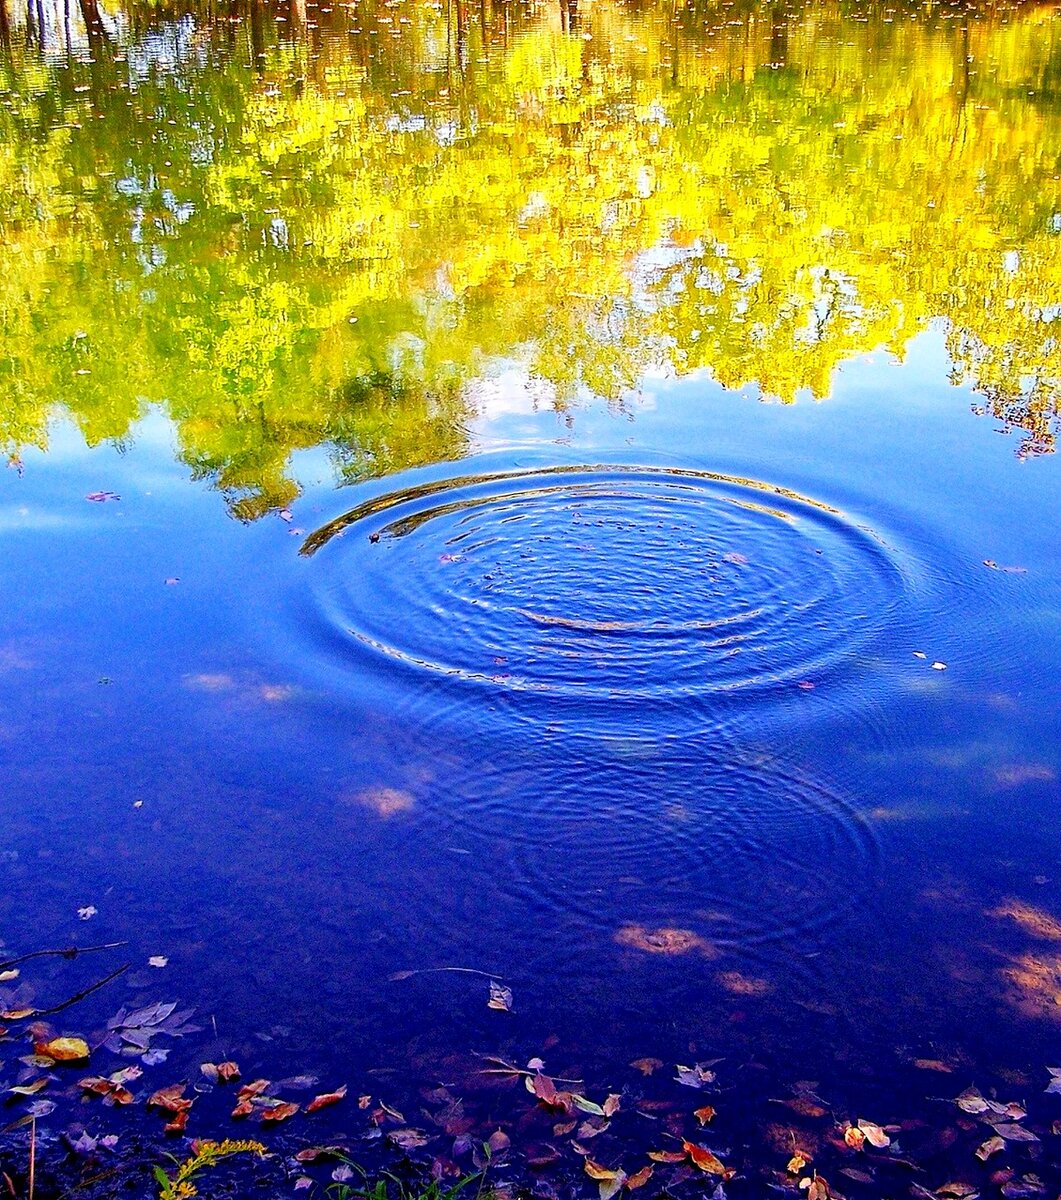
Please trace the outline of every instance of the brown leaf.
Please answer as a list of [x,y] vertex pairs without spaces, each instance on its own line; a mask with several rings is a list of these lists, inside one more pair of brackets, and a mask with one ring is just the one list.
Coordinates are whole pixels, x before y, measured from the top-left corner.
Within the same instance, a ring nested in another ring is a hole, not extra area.
[[429,1139],[423,1132],[410,1128],[401,1128],[390,1131],[387,1135],[395,1144],[404,1149],[411,1149],[418,1148],[426,1144]]
[[184,1099],[183,1094],[187,1085],[178,1083],[157,1090],[147,1099],[147,1108],[157,1108],[165,1112],[175,1113],[189,1109],[194,1101],[190,1099]]
[[226,1061],[218,1064],[217,1069],[218,1078],[221,1083],[238,1082],[241,1076],[239,1068],[235,1062],[230,1061]]
[[334,1092],[319,1095],[312,1100],[308,1105],[306,1109],[307,1113],[312,1113],[324,1108],[335,1104],[342,1100],[347,1093],[347,1085],[343,1085]]
[[683,1140],[683,1147],[693,1163],[701,1170],[709,1174],[721,1176],[724,1180],[728,1180],[735,1172],[727,1167],[708,1149]]
[[0,1013],[0,1019],[11,1020],[19,1020],[27,1018],[36,1014],[37,1010],[34,1008],[19,1008],[21,1009],[6,1010]]
[[262,1117],[263,1122],[278,1123],[288,1119],[297,1113],[300,1109],[300,1105],[292,1102],[280,1102],[263,1110]]
[[787,1172],[794,1175],[798,1175],[805,1168],[809,1161],[802,1153],[797,1151],[790,1159],[786,1167]]
[[704,1126],[710,1122],[717,1113],[713,1106],[707,1105],[694,1111],[694,1115],[697,1119],[700,1125]]
[[56,1062],[79,1062],[86,1061],[90,1055],[89,1045],[82,1039],[74,1037],[59,1037],[47,1042],[39,1041],[34,1044],[34,1052],[40,1056],[49,1058]]
[[953,1073],[953,1068],[941,1060],[920,1058],[913,1059],[913,1066],[918,1069],[934,1071],[942,1073]]
[[649,1164],[634,1174],[627,1177],[625,1183],[625,1187],[629,1190],[633,1191],[638,1189],[645,1185],[652,1177],[654,1170],[653,1166]]
[[781,1102],[799,1115],[810,1118],[820,1118],[827,1115],[827,1109],[803,1096],[798,1096]]
[[1035,1134],[1016,1124],[1003,1122],[992,1125],[996,1133],[1008,1141],[1038,1142],[1040,1140]]
[[172,1118],[164,1127],[164,1132],[171,1135],[176,1135],[184,1132],[188,1121],[188,1108],[175,1112]]
[[270,1085],[270,1081],[263,1079],[259,1079],[241,1087],[237,1093],[237,1099],[241,1101],[248,1100],[255,1096],[261,1095],[267,1090]]
[[648,1151],[648,1157],[655,1161],[663,1163],[676,1163],[683,1162],[687,1156],[685,1152],[669,1151],[664,1150],[660,1151]]
[[864,1135],[866,1140],[875,1148],[881,1149],[891,1145],[891,1137],[878,1125],[868,1120],[858,1119],[858,1128]]
[[657,1070],[664,1066],[663,1061],[657,1058],[651,1057],[643,1057],[632,1061],[630,1065],[646,1076],[650,1076]]
[[976,1149],[975,1154],[980,1161],[985,1162],[994,1154],[1002,1151],[1005,1147],[1005,1140],[1001,1137],[996,1135],[987,1139]]
[[574,1130],[578,1122],[574,1120],[566,1122],[558,1123],[554,1125],[553,1130],[554,1136],[559,1137],[565,1136]]
[[603,1115],[609,1118],[613,1116],[619,1110],[621,1101],[621,1096],[617,1094],[609,1094],[602,1105]]
[[251,1115],[254,1111],[254,1107],[250,1100],[240,1100],[232,1111],[231,1116],[237,1119],[244,1118]]

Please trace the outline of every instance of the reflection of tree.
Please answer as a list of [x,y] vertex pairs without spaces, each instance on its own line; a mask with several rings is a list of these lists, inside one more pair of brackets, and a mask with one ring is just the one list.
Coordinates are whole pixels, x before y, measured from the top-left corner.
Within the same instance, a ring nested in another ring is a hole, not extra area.
[[[30,9],[7,11],[0,120],[0,431],[10,446],[42,441],[53,402],[71,412],[90,441],[121,437],[151,402],[166,406],[192,469],[218,482],[238,516],[252,517],[293,498],[286,462],[294,449],[330,444],[343,471],[382,471],[461,452],[468,382],[515,356],[565,404],[585,390],[616,399],[651,365],[710,369],[725,385],[757,384],[780,399],[827,395],[838,362],[877,345],[897,352],[932,317],[946,320],[955,372],[985,396],[985,410],[1024,432],[1023,453],[1052,450],[1059,423],[1061,349],[1051,332],[1061,275],[1061,190],[1054,176],[1061,135],[1057,80],[1061,38],[1039,14],[891,21],[889,8],[844,24],[838,7],[685,6],[574,3],[522,17],[506,5],[363,0],[354,8],[284,0],[272,7],[236,0],[223,13],[138,5],[88,31],[93,9],[70,36],[86,51],[67,65],[27,49]],[[103,27],[126,31],[122,54],[89,52]],[[55,24],[35,8],[39,31]]]

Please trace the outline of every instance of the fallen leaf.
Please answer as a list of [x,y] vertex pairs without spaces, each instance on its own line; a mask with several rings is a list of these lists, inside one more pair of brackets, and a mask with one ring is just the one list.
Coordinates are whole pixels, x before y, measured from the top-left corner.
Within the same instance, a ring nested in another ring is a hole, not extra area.
[[960,1181],[950,1181],[936,1189],[936,1195],[951,1198],[951,1200],[971,1200],[979,1194],[975,1187]]
[[513,996],[511,989],[491,979],[489,986],[489,996],[487,1007],[496,1010],[507,1012],[511,1011]]
[[917,1058],[913,1060],[913,1065],[916,1069],[934,1071],[942,1073],[952,1073],[953,1068],[942,1061],[934,1059]]
[[184,1132],[188,1121],[189,1109],[185,1108],[174,1113],[172,1118],[164,1127],[164,1132],[170,1135],[176,1135]]
[[88,920],[98,913],[98,910],[95,906],[89,905],[77,909],[78,918],[84,921]]
[[223,1083],[236,1082],[241,1078],[239,1067],[235,1062],[230,1061],[226,1061],[218,1064],[217,1070],[219,1081]]
[[996,1135],[991,1137],[986,1140],[976,1149],[975,1154],[980,1161],[985,1161],[993,1155],[1004,1149],[1005,1145],[1005,1140],[1001,1137]]
[[840,1170],[841,1174],[857,1182],[867,1184],[871,1184],[875,1182],[874,1176],[868,1172],[857,1168],[849,1167],[845,1167]]
[[1036,1142],[1040,1140],[1035,1134],[1017,1124],[1004,1122],[992,1124],[995,1132],[1008,1141]]
[[155,1108],[171,1114],[178,1114],[190,1109],[194,1101],[190,1098],[185,1098],[183,1094],[187,1085],[182,1083],[178,1083],[157,1090],[147,1099],[147,1108]]
[[664,1066],[663,1061],[657,1058],[651,1057],[643,1057],[632,1061],[630,1065],[646,1076],[650,1076],[657,1070]]
[[627,1177],[624,1186],[631,1191],[636,1190],[648,1183],[654,1172],[654,1168],[650,1163],[634,1174]]
[[875,1148],[881,1149],[891,1145],[891,1138],[880,1126],[870,1121],[858,1119],[858,1128],[864,1135],[866,1140]]
[[852,1148],[859,1151],[863,1149],[866,1137],[862,1130],[852,1126],[849,1126],[844,1129],[844,1140],[847,1145]]
[[686,1086],[701,1089],[710,1084],[715,1082],[716,1078],[715,1073],[707,1069],[707,1064],[698,1063],[691,1066],[676,1065],[676,1080]]
[[621,1096],[617,1094],[609,1094],[601,1106],[605,1117],[611,1118],[619,1110],[621,1102]]
[[683,1139],[683,1147],[691,1160],[698,1168],[708,1174],[721,1176],[724,1180],[728,1180],[735,1172],[731,1169],[726,1167],[710,1150],[687,1141]]
[[972,1115],[977,1115],[987,1112],[989,1108],[988,1103],[976,1088],[969,1088],[957,1097],[955,1102],[962,1111]]
[[37,1011],[35,1008],[21,1008],[0,1012],[0,1018],[7,1020],[20,1020],[35,1015]]
[[155,968],[165,968],[168,964],[168,957],[159,955],[157,956],[153,956],[148,959],[148,964]]
[[708,1124],[716,1114],[716,1110],[712,1106],[708,1105],[694,1111],[694,1115],[702,1126]]
[[99,503],[110,501],[119,501],[121,496],[111,491],[94,491],[86,494],[85,499],[90,502]]
[[278,1123],[288,1119],[297,1113],[300,1109],[300,1105],[293,1102],[278,1102],[262,1112],[262,1122]]
[[248,1099],[239,1101],[231,1113],[231,1117],[237,1119],[244,1118],[251,1115],[254,1111],[254,1107],[250,1100]]
[[237,1098],[241,1101],[249,1100],[253,1097],[263,1094],[270,1086],[270,1081],[265,1079],[258,1079],[240,1088],[237,1094]]
[[676,1163],[683,1162],[687,1156],[684,1152],[670,1151],[662,1150],[664,1151],[648,1151],[648,1157],[656,1162],[667,1163]]
[[947,669],[947,664],[940,661],[935,661],[931,664],[932,670],[942,671]]
[[13,1086],[7,1090],[13,1094],[25,1096],[33,1095],[47,1086],[49,1080],[45,1077],[41,1077],[30,1084],[17,1086]]
[[607,1168],[597,1163],[591,1159],[587,1158],[584,1161],[584,1169],[586,1174],[591,1178],[598,1181],[608,1181],[616,1179],[623,1173],[619,1170]]
[[324,1108],[335,1104],[342,1100],[347,1093],[347,1086],[343,1085],[334,1092],[321,1094],[315,1097],[307,1106],[306,1113],[312,1113]]
[[19,977],[20,972],[18,968],[0,971],[0,983],[9,982]]
[[796,1152],[790,1159],[786,1167],[788,1173],[796,1175],[803,1171],[809,1160],[805,1158],[801,1152]]
[[603,1117],[605,1114],[602,1106],[595,1103],[580,1095],[572,1094],[571,1099],[572,1103],[579,1109],[590,1114]]
[[38,1055],[49,1058],[56,1062],[79,1062],[87,1060],[90,1054],[89,1046],[83,1039],[74,1037],[60,1037],[47,1042],[35,1042],[33,1051]]
[[1046,1094],[1061,1094],[1061,1068],[1052,1067],[1048,1067],[1047,1070],[1051,1077],[1050,1082],[1045,1090]]
[[413,1149],[425,1145],[429,1139],[423,1132],[410,1128],[400,1128],[389,1132],[387,1137],[402,1149]]

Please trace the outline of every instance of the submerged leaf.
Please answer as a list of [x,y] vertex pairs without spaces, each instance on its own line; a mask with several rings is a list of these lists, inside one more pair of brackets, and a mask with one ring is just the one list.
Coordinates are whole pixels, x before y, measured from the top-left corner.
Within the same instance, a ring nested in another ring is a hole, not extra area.
[[489,998],[487,1004],[488,1008],[507,1012],[511,1011],[513,996],[511,989],[491,979],[489,986]]

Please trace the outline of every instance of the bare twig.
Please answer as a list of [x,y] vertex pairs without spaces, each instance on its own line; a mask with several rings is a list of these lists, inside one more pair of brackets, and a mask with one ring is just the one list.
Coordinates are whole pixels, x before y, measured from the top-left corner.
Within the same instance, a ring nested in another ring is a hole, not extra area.
[[55,956],[72,959],[81,954],[96,952],[126,946],[126,941],[86,947],[72,947],[61,949],[50,949],[40,950],[21,956],[0,963],[0,970],[6,969],[40,957]]
[[33,1008],[22,1010],[16,1015],[8,1014],[7,1019],[23,1019],[56,1014],[70,1007],[106,985],[129,969],[131,963],[126,963],[102,979],[77,993],[60,1004],[47,1008]]
[[101,988],[128,970],[131,964],[126,963],[102,979],[79,992],[67,1000],[58,1005],[48,1008],[35,1010],[36,1016],[51,1015],[60,1012],[80,1001]]
[[400,971],[388,976],[388,982],[395,982],[404,980],[420,974],[447,972],[471,974],[494,980],[500,980],[500,975],[476,969],[444,966],[445,967],[424,968]]

